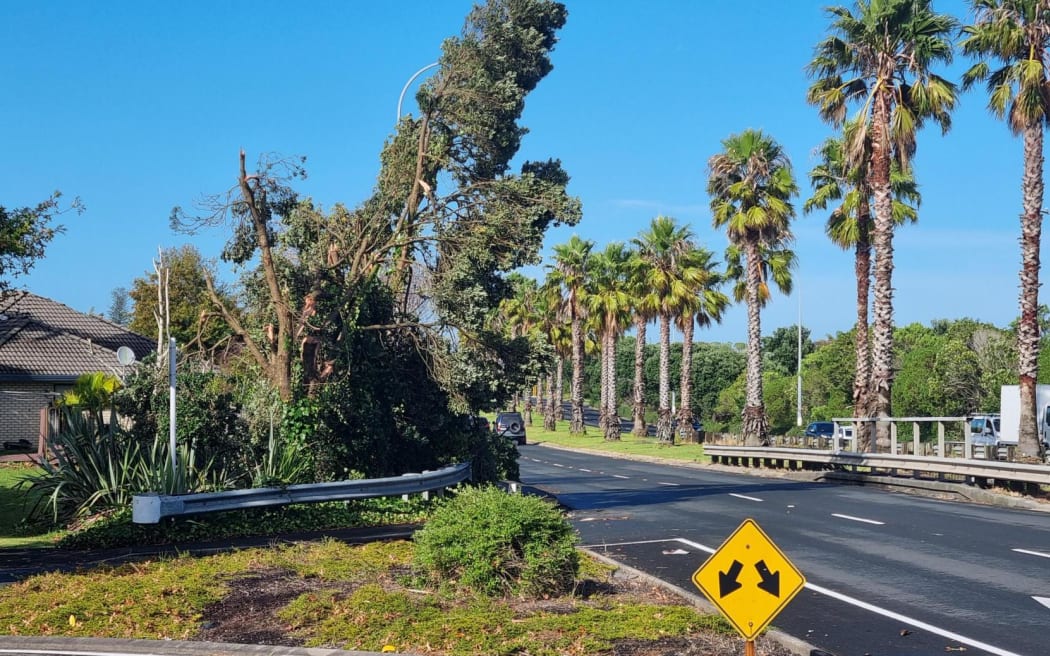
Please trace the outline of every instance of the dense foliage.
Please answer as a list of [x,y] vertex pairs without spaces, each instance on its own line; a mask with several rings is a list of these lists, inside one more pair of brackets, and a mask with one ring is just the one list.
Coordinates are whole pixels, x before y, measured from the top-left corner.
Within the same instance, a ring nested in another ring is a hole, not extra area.
[[576,579],[579,567],[579,557],[575,547],[575,533],[570,523],[551,502],[533,496],[507,494],[494,487],[463,488],[451,500],[436,509],[424,528],[415,534],[415,563],[433,583],[458,585],[487,595],[525,594],[533,597],[568,591]]

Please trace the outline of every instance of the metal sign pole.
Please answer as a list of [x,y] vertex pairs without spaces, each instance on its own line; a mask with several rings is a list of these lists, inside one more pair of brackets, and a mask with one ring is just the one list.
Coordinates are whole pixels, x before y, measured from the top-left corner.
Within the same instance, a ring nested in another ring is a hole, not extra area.
[[754,640],[745,640],[745,656],[756,656],[755,645]]
[[176,368],[175,360],[176,356],[176,347],[175,338],[171,337],[169,341],[169,354],[168,352],[169,366],[169,445],[173,476],[173,480],[177,480],[178,476],[178,465],[176,445]]

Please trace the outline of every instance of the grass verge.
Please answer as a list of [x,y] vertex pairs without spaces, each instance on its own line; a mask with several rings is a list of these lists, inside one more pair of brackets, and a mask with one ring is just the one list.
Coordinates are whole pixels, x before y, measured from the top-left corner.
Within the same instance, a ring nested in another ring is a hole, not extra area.
[[5,463],[0,466],[0,548],[35,548],[52,547],[65,531],[49,531],[48,529],[25,524],[25,517],[35,501],[28,497],[26,489],[18,487],[18,483],[25,477],[39,470],[33,465],[22,463]]

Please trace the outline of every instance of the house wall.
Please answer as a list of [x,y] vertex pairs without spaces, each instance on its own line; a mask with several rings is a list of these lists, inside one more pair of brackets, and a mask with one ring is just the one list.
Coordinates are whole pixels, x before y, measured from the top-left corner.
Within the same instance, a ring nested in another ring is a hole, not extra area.
[[55,397],[57,385],[49,383],[8,383],[0,383],[0,459],[7,459],[13,455],[23,459],[26,452],[18,452],[2,449],[4,441],[16,443],[21,439],[27,439],[31,444],[31,450],[27,452],[35,455],[40,449],[41,433],[41,410],[47,407]]

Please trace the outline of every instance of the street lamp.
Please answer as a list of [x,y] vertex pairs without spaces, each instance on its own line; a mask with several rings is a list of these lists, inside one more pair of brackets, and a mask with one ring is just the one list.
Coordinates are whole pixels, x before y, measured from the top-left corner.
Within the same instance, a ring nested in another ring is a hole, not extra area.
[[802,411],[802,379],[801,374],[802,352],[802,310],[800,286],[796,285],[795,289],[798,296],[798,340],[797,363],[797,426],[801,427],[803,422]]
[[400,93],[397,106],[397,110],[396,121],[400,121],[402,114],[402,105],[404,97],[413,81],[423,73],[432,68],[439,66],[438,61],[427,65],[417,71],[408,79]]

